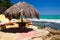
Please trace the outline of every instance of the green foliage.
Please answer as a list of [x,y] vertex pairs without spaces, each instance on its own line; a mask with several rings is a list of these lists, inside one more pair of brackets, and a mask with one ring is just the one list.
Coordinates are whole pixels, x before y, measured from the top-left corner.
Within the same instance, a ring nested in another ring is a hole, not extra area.
[[11,0],[0,0],[0,13],[2,13],[3,12],[11,6],[14,5],[9,1]]
[[14,4],[11,4],[10,0],[0,0],[0,5],[4,6],[5,7],[9,7],[13,5]]
[[2,1],[0,0],[0,4]]
[[11,5],[10,0],[5,0],[5,4],[6,8],[9,8]]

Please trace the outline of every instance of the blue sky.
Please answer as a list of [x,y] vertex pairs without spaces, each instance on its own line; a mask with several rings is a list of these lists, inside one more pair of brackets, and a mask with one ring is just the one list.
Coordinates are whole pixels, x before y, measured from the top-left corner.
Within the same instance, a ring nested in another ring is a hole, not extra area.
[[32,5],[39,11],[40,15],[60,15],[60,0],[15,0],[11,0],[11,3],[15,3],[14,4],[19,2],[19,1],[23,2],[21,1],[24,1]]

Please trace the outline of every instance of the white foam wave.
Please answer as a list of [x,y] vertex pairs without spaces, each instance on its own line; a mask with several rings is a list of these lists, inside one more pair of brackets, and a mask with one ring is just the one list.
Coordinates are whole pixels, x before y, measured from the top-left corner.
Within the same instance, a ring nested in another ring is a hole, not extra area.
[[41,21],[52,22],[60,23],[60,19],[35,19],[37,18],[32,19],[28,18],[28,20],[35,21]]

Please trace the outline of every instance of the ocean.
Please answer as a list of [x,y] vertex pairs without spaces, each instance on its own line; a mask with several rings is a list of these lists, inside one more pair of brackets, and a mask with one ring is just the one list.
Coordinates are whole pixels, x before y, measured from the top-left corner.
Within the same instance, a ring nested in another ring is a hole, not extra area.
[[41,26],[42,27],[47,26],[45,27],[50,27],[55,29],[60,30],[60,15],[40,15],[40,19],[35,19],[37,18],[32,19],[28,19],[31,20],[33,23],[33,25]]
[[40,18],[45,19],[60,19],[60,15],[40,15]]

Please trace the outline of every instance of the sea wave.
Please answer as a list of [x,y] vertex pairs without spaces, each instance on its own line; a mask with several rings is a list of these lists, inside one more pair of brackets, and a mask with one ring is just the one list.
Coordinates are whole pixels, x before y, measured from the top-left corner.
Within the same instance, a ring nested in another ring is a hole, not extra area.
[[60,19],[40,19],[32,18],[34,19],[27,18],[28,20],[35,21],[40,21],[51,22],[60,23]]

